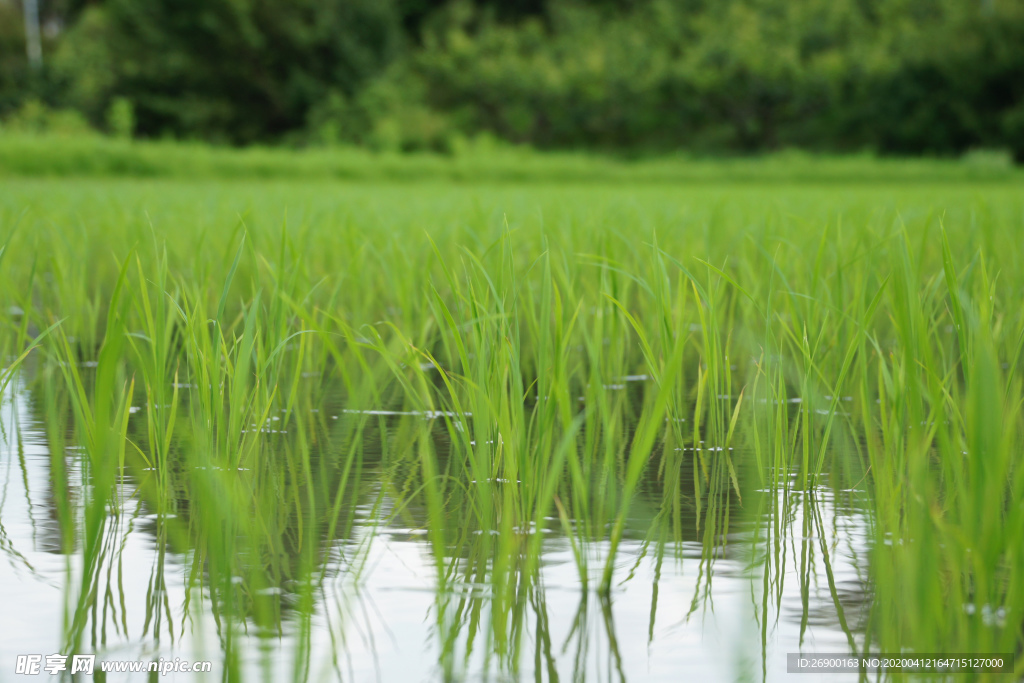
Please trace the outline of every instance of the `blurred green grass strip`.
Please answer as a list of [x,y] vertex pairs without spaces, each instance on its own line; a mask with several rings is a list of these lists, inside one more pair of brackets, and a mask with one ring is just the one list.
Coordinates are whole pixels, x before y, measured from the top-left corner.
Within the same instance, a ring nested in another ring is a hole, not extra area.
[[0,177],[100,177],[284,179],[339,179],[372,181],[545,182],[607,182],[664,183],[740,182],[891,183],[1021,181],[1024,175],[1005,152],[978,150],[956,159],[880,158],[871,155],[825,156],[789,151],[750,157],[703,158],[675,155],[630,159],[580,152],[543,152],[507,146],[471,145],[455,154],[378,152],[346,147],[295,149],[263,147],[232,148],[196,143],[161,141],[133,141],[93,135],[62,136],[6,133],[0,136]]

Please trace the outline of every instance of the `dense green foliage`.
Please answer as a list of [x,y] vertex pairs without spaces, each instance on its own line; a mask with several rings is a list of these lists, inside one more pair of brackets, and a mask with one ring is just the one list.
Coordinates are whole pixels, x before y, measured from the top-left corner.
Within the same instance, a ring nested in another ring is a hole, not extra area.
[[145,137],[171,136],[235,142],[356,143],[388,149],[458,149],[464,139],[484,134],[541,147],[591,147],[650,152],[683,149],[705,152],[742,152],[789,147],[841,151],[869,149],[885,153],[958,153],[975,147],[1002,148],[1024,157],[1024,6],[1016,0],[754,0],[525,1],[521,3],[335,0],[329,2],[261,0],[201,2],[103,0],[81,9],[73,3],[64,11],[65,29],[48,40],[45,70],[33,76],[25,67],[18,14],[9,2],[0,2],[0,48],[0,118],[34,96],[57,108],[75,108],[101,129],[133,131]]
[[[309,632],[320,628],[321,597],[338,547],[345,556],[340,573],[357,576],[374,535],[351,538],[356,518],[378,530],[393,522],[423,530],[422,547],[437,570],[432,632],[443,672],[456,681],[466,664],[451,648],[466,632],[502,679],[513,679],[522,658],[525,596],[542,594],[543,528],[569,539],[580,585],[607,596],[635,559],[616,556],[626,535],[646,541],[641,551],[699,564],[708,584],[737,518],[762,519],[752,539],[750,602],[763,635],[777,622],[787,563],[806,567],[808,553],[830,553],[819,528],[800,527],[786,501],[863,489],[869,502],[866,620],[844,623],[842,596],[828,580],[850,647],[888,652],[1021,652],[1024,621],[1024,433],[1022,200],[1018,184],[799,187],[782,185],[617,186],[479,186],[14,179],[0,196],[0,309],[6,310],[0,341],[8,358],[38,339],[25,383],[45,415],[60,548],[83,559],[67,563],[68,652],[97,647],[120,589],[112,587],[131,501],[147,506],[158,551],[177,551],[195,600],[184,604],[184,629],[212,608],[227,680],[243,680],[243,630],[275,648],[283,621],[297,620],[294,679],[309,680]],[[158,585],[146,599],[147,610],[171,612]],[[66,484],[78,470],[90,484],[69,496]],[[387,434],[375,450],[366,435]],[[642,378],[627,392],[622,377]]]
[[349,96],[397,55],[401,39],[396,12],[387,0],[279,1],[266,0],[198,2],[111,0],[85,16],[77,29],[83,37],[70,39],[63,58],[73,72],[95,52],[102,52],[83,74],[74,74],[80,104],[94,117],[100,115],[114,96],[128,97],[135,106],[139,131],[224,138],[240,142],[276,137],[303,124],[305,112],[328,92],[336,90]]
[[506,138],[547,146],[591,145],[659,150],[678,148],[745,151],[792,146],[820,149],[871,149],[899,153],[946,152],[977,146],[1006,146],[1024,155],[1024,6],[1018,2],[986,4],[939,0],[922,2],[837,0],[690,2],[655,1],[639,4],[629,15],[602,14],[571,7],[552,13],[547,26],[536,20],[519,26],[450,27],[408,62],[411,80],[424,82],[425,104],[449,116],[456,130],[490,130]]

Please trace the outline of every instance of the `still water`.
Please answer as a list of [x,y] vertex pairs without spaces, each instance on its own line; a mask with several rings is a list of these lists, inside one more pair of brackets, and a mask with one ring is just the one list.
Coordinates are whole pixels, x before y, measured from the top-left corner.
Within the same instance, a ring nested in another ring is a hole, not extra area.
[[[435,681],[468,680],[678,681],[683,676],[704,681],[779,680],[786,676],[786,653],[844,652],[864,644],[858,630],[868,611],[869,514],[863,490],[820,488],[811,496],[792,490],[765,490],[746,495],[717,540],[709,543],[694,521],[692,536],[659,544],[648,542],[642,504],[618,552],[612,591],[606,598],[595,592],[608,544],[596,540],[583,550],[591,580],[584,590],[571,544],[555,518],[544,530],[538,581],[521,581],[501,639],[494,636],[492,585],[468,570],[472,535],[452,555],[466,554],[464,574],[455,560],[441,590],[424,515],[410,508],[401,515],[387,514],[394,501],[374,490],[372,466],[366,468],[350,534],[325,542],[319,568],[323,576],[309,610],[298,604],[287,578],[263,591],[281,597],[278,618],[247,625],[239,635],[243,680]],[[64,552],[52,470],[53,458],[64,457],[69,468],[68,495],[81,497],[82,476],[74,446],[56,454],[37,400],[20,378],[7,389],[0,412],[0,605],[0,680],[30,678],[13,675],[17,655],[67,653],[64,637],[79,589],[83,558],[76,546]],[[109,554],[99,560],[97,596],[81,648],[101,660],[211,660],[211,674],[172,673],[158,680],[220,680],[225,664],[217,616],[202,578],[192,576],[190,548],[174,548],[129,479],[121,483],[125,503],[107,526]],[[110,674],[107,680],[139,680],[146,674]],[[354,419],[337,408],[331,419]]]

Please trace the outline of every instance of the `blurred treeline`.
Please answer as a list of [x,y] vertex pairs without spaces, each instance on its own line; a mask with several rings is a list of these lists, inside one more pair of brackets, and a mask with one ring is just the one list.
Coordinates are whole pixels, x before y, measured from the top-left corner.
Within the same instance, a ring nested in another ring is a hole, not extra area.
[[39,0],[44,60],[33,66],[26,56],[22,0],[0,1],[0,126],[36,130],[85,126],[120,135],[197,139],[228,143],[357,144],[386,149],[455,149],[472,139],[493,138],[545,148],[590,148],[644,153],[684,149],[700,153],[745,152],[795,147],[832,152],[871,150],[883,153],[951,154],[974,148],[1003,148],[1024,160],[1024,0],[209,0]]

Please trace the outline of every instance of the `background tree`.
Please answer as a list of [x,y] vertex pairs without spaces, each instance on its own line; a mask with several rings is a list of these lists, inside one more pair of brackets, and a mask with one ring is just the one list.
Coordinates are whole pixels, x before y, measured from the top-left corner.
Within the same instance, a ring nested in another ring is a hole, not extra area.
[[395,6],[387,0],[109,0],[84,15],[60,62],[71,80],[80,82],[76,94],[93,117],[116,96],[128,98],[134,104],[138,132],[144,135],[170,135],[242,142],[272,139],[303,125],[308,108],[332,89],[351,95],[369,78],[376,74],[402,50],[403,38]]
[[975,147],[1004,148],[1024,160],[1024,6],[1020,0],[307,0],[42,0],[44,69],[28,70],[19,1],[0,0],[0,121],[29,102],[80,110],[97,127],[120,134],[184,137],[239,144],[259,142],[366,144],[391,149],[453,149],[466,137],[487,135],[540,147],[582,147],[641,153],[683,149],[703,153],[745,153],[790,147],[827,151],[871,150],[902,154],[956,154]]

